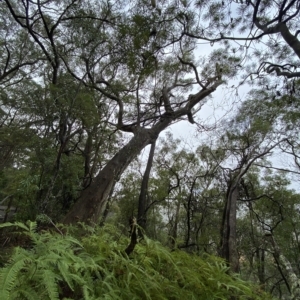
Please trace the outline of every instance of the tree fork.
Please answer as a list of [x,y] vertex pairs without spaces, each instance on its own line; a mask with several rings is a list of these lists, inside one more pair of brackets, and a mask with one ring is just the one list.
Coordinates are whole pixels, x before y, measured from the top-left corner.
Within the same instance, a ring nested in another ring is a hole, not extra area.
[[107,200],[116,180],[119,178],[127,167],[140,152],[149,144],[155,141],[160,133],[170,125],[174,121],[185,115],[196,105],[203,99],[215,91],[217,87],[224,82],[218,79],[210,88],[201,89],[198,93],[189,96],[186,106],[173,112],[165,112],[160,119],[151,129],[143,128],[136,126],[129,126],[134,135],[130,142],[121,149],[107,164],[99,173],[88,187],[82,191],[78,199],[69,212],[62,221],[67,224],[81,222],[85,222],[92,225],[98,224],[100,218],[105,208]]

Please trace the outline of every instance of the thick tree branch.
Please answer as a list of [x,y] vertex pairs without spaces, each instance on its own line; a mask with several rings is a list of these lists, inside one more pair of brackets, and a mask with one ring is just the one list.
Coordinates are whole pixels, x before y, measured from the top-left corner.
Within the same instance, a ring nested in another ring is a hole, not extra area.
[[258,10],[261,0],[257,0],[257,1],[254,8],[252,22],[255,23],[257,22],[257,14]]
[[295,35],[292,34],[285,23],[280,23],[279,26],[279,30],[282,36],[287,43],[293,50],[296,55],[300,58],[300,42]]
[[4,78],[17,71],[21,68],[25,66],[30,66],[35,65],[38,61],[39,63],[39,60],[35,60],[35,61],[26,62],[19,64],[16,65],[7,71],[6,72],[6,68],[5,68],[3,73],[0,72],[0,81],[4,79]]
[[271,169],[272,169],[285,172],[291,173],[295,174],[300,175],[300,172],[295,171],[287,169],[274,167],[272,166],[267,166],[260,164],[255,163],[252,165],[257,166],[262,168]]

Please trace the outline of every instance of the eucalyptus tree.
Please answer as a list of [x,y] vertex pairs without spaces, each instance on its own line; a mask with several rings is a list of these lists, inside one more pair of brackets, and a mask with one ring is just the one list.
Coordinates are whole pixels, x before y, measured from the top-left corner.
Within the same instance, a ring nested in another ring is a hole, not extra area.
[[[298,0],[282,0],[278,1],[262,0],[251,0],[239,1],[232,0],[216,1],[212,0],[208,1],[196,1],[190,2],[190,5],[194,5],[199,15],[200,22],[191,27],[188,17],[184,22],[184,34],[198,39],[205,40],[213,44],[219,42],[226,43],[233,53],[239,53],[243,58],[242,63],[240,67],[246,66],[246,77],[252,80],[257,79],[267,89],[272,89],[274,93],[281,88],[286,92],[291,93],[295,92],[293,85],[294,80],[300,77],[299,65],[300,52],[299,29],[298,25],[300,20],[300,5]],[[278,81],[275,77],[283,79]]]
[[[220,233],[215,225],[219,223],[220,195],[218,189],[212,187],[217,167],[214,159],[209,158],[208,147],[205,155],[203,149],[206,147],[200,147],[196,152],[186,147],[179,139],[175,139],[169,134],[164,138],[159,138],[153,159],[151,173],[148,179],[146,198],[143,207],[147,221],[146,232],[147,236],[158,239],[165,244],[190,251],[207,252],[215,254]],[[111,212],[109,221],[115,220],[127,226],[129,216],[135,215],[140,209],[141,188],[146,174],[148,175],[147,169],[149,162],[145,168],[145,172],[141,171],[142,162],[138,159],[131,164],[120,180],[112,199]]]
[[224,173],[224,177],[227,186],[226,190],[225,203],[223,214],[221,230],[221,236],[220,253],[230,264],[233,271],[238,271],[239,265],[239,260],[236,243],[236,227],[237,205],[240,195],[240,188],[243,182],[243,178],[255,164],[262,162],[265,157],[271,154],[274,149],[284,142],[285,138],[273,134],[273,123],[271,119],[262,119],[258,116],[249,113],[244,104],[240,109],[235,117],[229,122],[229,126],[226,130],[225,134],[221,137],[219,144],[220,149],[226,152],[225,158],[221,166]]
[[[66,222],[73,222],[77,219],[96,221],[100,213],[115,179],[119,177],[135,156],[147,145],[153,142],[161,132],[179,118],[186,117],[193,123],[193,112],[199,110],[205,98],[213,92],[223,81],[216,69],[212,69],[211,74],[200,73],[193,62],[193,58],[191,54],[195,47],[195,43],[191,38],[183,37],[177,25],[175,16],[180,12],[180,8],[173,6],[165,7],[162,11],[152,10],[141,4],[123,15],[123,23],[109,36],[114,44],[114,52],[107,57],[94,57],[94,52],[87,57],[84,72],[88,75],[83,80],[86,85],[90,85],[105,95],[108,100],[116,104],[116,117],[112,121],[117,130],[133,133],[133,137],[110,161],[97,176],[91,186],[82,193],[78,201],[65,219]],[[196,92],[187,96],[188,91],[194,86]],[[69,71],[76,77],[75,71],[69,67]],[[227,75],[232,75],[231,69],[227,68]],[[110,47],[105,50],[111,52]],[[97,49],[97,53],[102,53]],[[192,72],[192,76],[188,75]]]
[[[78,200],[65,219],[65,222],[76,222],[77,220],[97,222],[114,183],[137,154],[157,137],[161,131],[180,118],[186,118],[193,123],[193,115],[212,92],[228,77],[234,76],[237,59],[228,56],[223,62],[223,73],[210,62],[215,60],[217,53],[213,54],[201,64],[207,66],[205,70],[199,69],[193,55],[196,45],[193,39],[182,34],[181,18],[184,18],[183,10],[193,18],[193,13],[181,4],[162,2],[160,9],[152,9],[148,1],[127,2],[123,1],[106,2],[90,1],[25,1],[21,3],[11,0],[5,0],[1,4],[5,11],[15,23],[15,33],[18,28],[34,46],[40,65],[36,73],[30,74],[54,86],[53,91],[53,101],[60,98],[64,91],[60,81],[61,74],[69,73],[77,80],[77,84],[93,89],[104,97],[104,102],[115,107],[109,122],[116,130],[133,134],[131,141],[120,149],[82,192]],[[60,129],[59,136],[63,136],[69,116],[63,108],[59,116]],[[187,93],[194,87],[192,95]],[[63,139],[59,142],[63,146]]]
[[[209,42],[212,45],[216,43],[223,43],[229,47],[229,52],[238,53],[243,58],[238,67],[244,71],[244,78],[240,83],[247,82],[260,85],[260,93],[265,95],[250,105],[249,114],[256,113],[263,120],[269,120],[273,126],[272,133],[274,140],[287,138],[286,132],[280,138],[280,135],[288,126],[280,121],[289,119],[289,123],[296,121],[297,109],[297,89],[299,74],[300,43],[298,38],[300,9],[299,1],[295,0],[287,1],[265,1],[261,0],[253,1],[198,1],[190,2],[186,5],[194,5],[195,11],[198,6],[199,23],[192,26],[188,17],[182,21],[185,35]],[[280,145],[287,152],[293,154],[296,162],[298,157],[295,149],[299,147],[294,137],[291,141],[287,140]],[[258,102],[262,99],[266,108],[260,110],[261,106]],[[284,112],[283,106],[291,112],[290,118]],[[249,152],[241,161],[249,159]]]
[[[286,163],[282,164],[275,162],[273,164],[267,163],[257,165],[258,167],[267,169],[268,168],[278,169],[294,175],[296,180],[299,173],[299,153],[298,130],[300,118],[299,111],[300,103],[299,84],[299,80],[295,80],[295,93],[291,94],[279,95],[274,96],[273,91],[259,88],[251,90],[248,94],[247,100],[242,103],[241,108],[244,112],[244,113],[249,115],[254,114],[257,118],[262,120],[265,119],[270,123],[273,139],[277,139],[281,138],[285,141],[280,144],[280,150],[278,151],[284,158]],[[292,167],[292,159],[294,163]],[[291,158],[289,163],[288,164],[289,158]]]
[[290,182],[286,172],[268,169],[260,173],[258,169],[253,172],[248,173],[245,177],[241,187],[240,199],[244,205],[243,215],[238,219],[238,231],[239,251],[242,258],[241,269],[241,273],[243,277],[256,281],[267,291],[271,293],[276,297],[283,298],[298,292],[296,284],[299,271],[298,263],[299,257],[299,222],[298,217],[299,195],[289,187]]

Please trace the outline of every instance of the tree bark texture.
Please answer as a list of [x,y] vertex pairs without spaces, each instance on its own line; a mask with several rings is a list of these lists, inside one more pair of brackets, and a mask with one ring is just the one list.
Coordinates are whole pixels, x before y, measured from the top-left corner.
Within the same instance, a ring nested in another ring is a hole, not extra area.
[[135,217],[131,217],[129,221],[130,229],[130,243],[125,250],[126,254],[129,255],[132,253],[135,247],[138,242],[137,237],[137,222]]
[[229,263],[230,267],[233,272],[239,272],[239,262],[238,255],[236,247],[236,208],[238,196],[239,196],[238,185],[237,183],[232,183],[229,187],[229,191],[227,194],[226,204],[224,210],[221,231],[221,256]]
[[152,166],[153,162],[154,155],[156,143],[156,141],[154,141],[151,145],[150,152],[148,158],[147,165],[144,173],[143,176],[140,193],[139,197],[138,210],[138,222],[139,226],[146,230],[146,224],[147,220],[146,215],[147,205],[147,201],[148,183]]

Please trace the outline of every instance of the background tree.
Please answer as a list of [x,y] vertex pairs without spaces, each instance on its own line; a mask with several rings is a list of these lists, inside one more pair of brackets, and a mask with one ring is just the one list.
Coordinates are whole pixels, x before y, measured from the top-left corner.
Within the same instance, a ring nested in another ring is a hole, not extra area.
[[[300,76],[299,71],[300,43],[298,37],[299,9],[299,1],[295,0],[288,1],[284,0],[280,1],[264,1],[260,0],[252,1],[235,1],[231,0],[225,1],[215,1],[199,1],[191,2],[191,6],[196,5],[198,15],[204,22],[199,23],[194,26],[190,26],[189,19],[184,22],[184,34],[189,36],[208,41],[211,43],[220,42],[225,43],[234,53],[239,52],[247,67],[245,69],[246,73],[246,77],[252,80],[257,79],[259,83],[267,89],[272,89],[275,93],[277,89],[285,90],[285,93],[294,93],[292,86],[294,80]],[[251,54],[254,54],[256,61],[251,60],[251,64],[247,66]],[[265,43],[263,48],[260,42]]]

